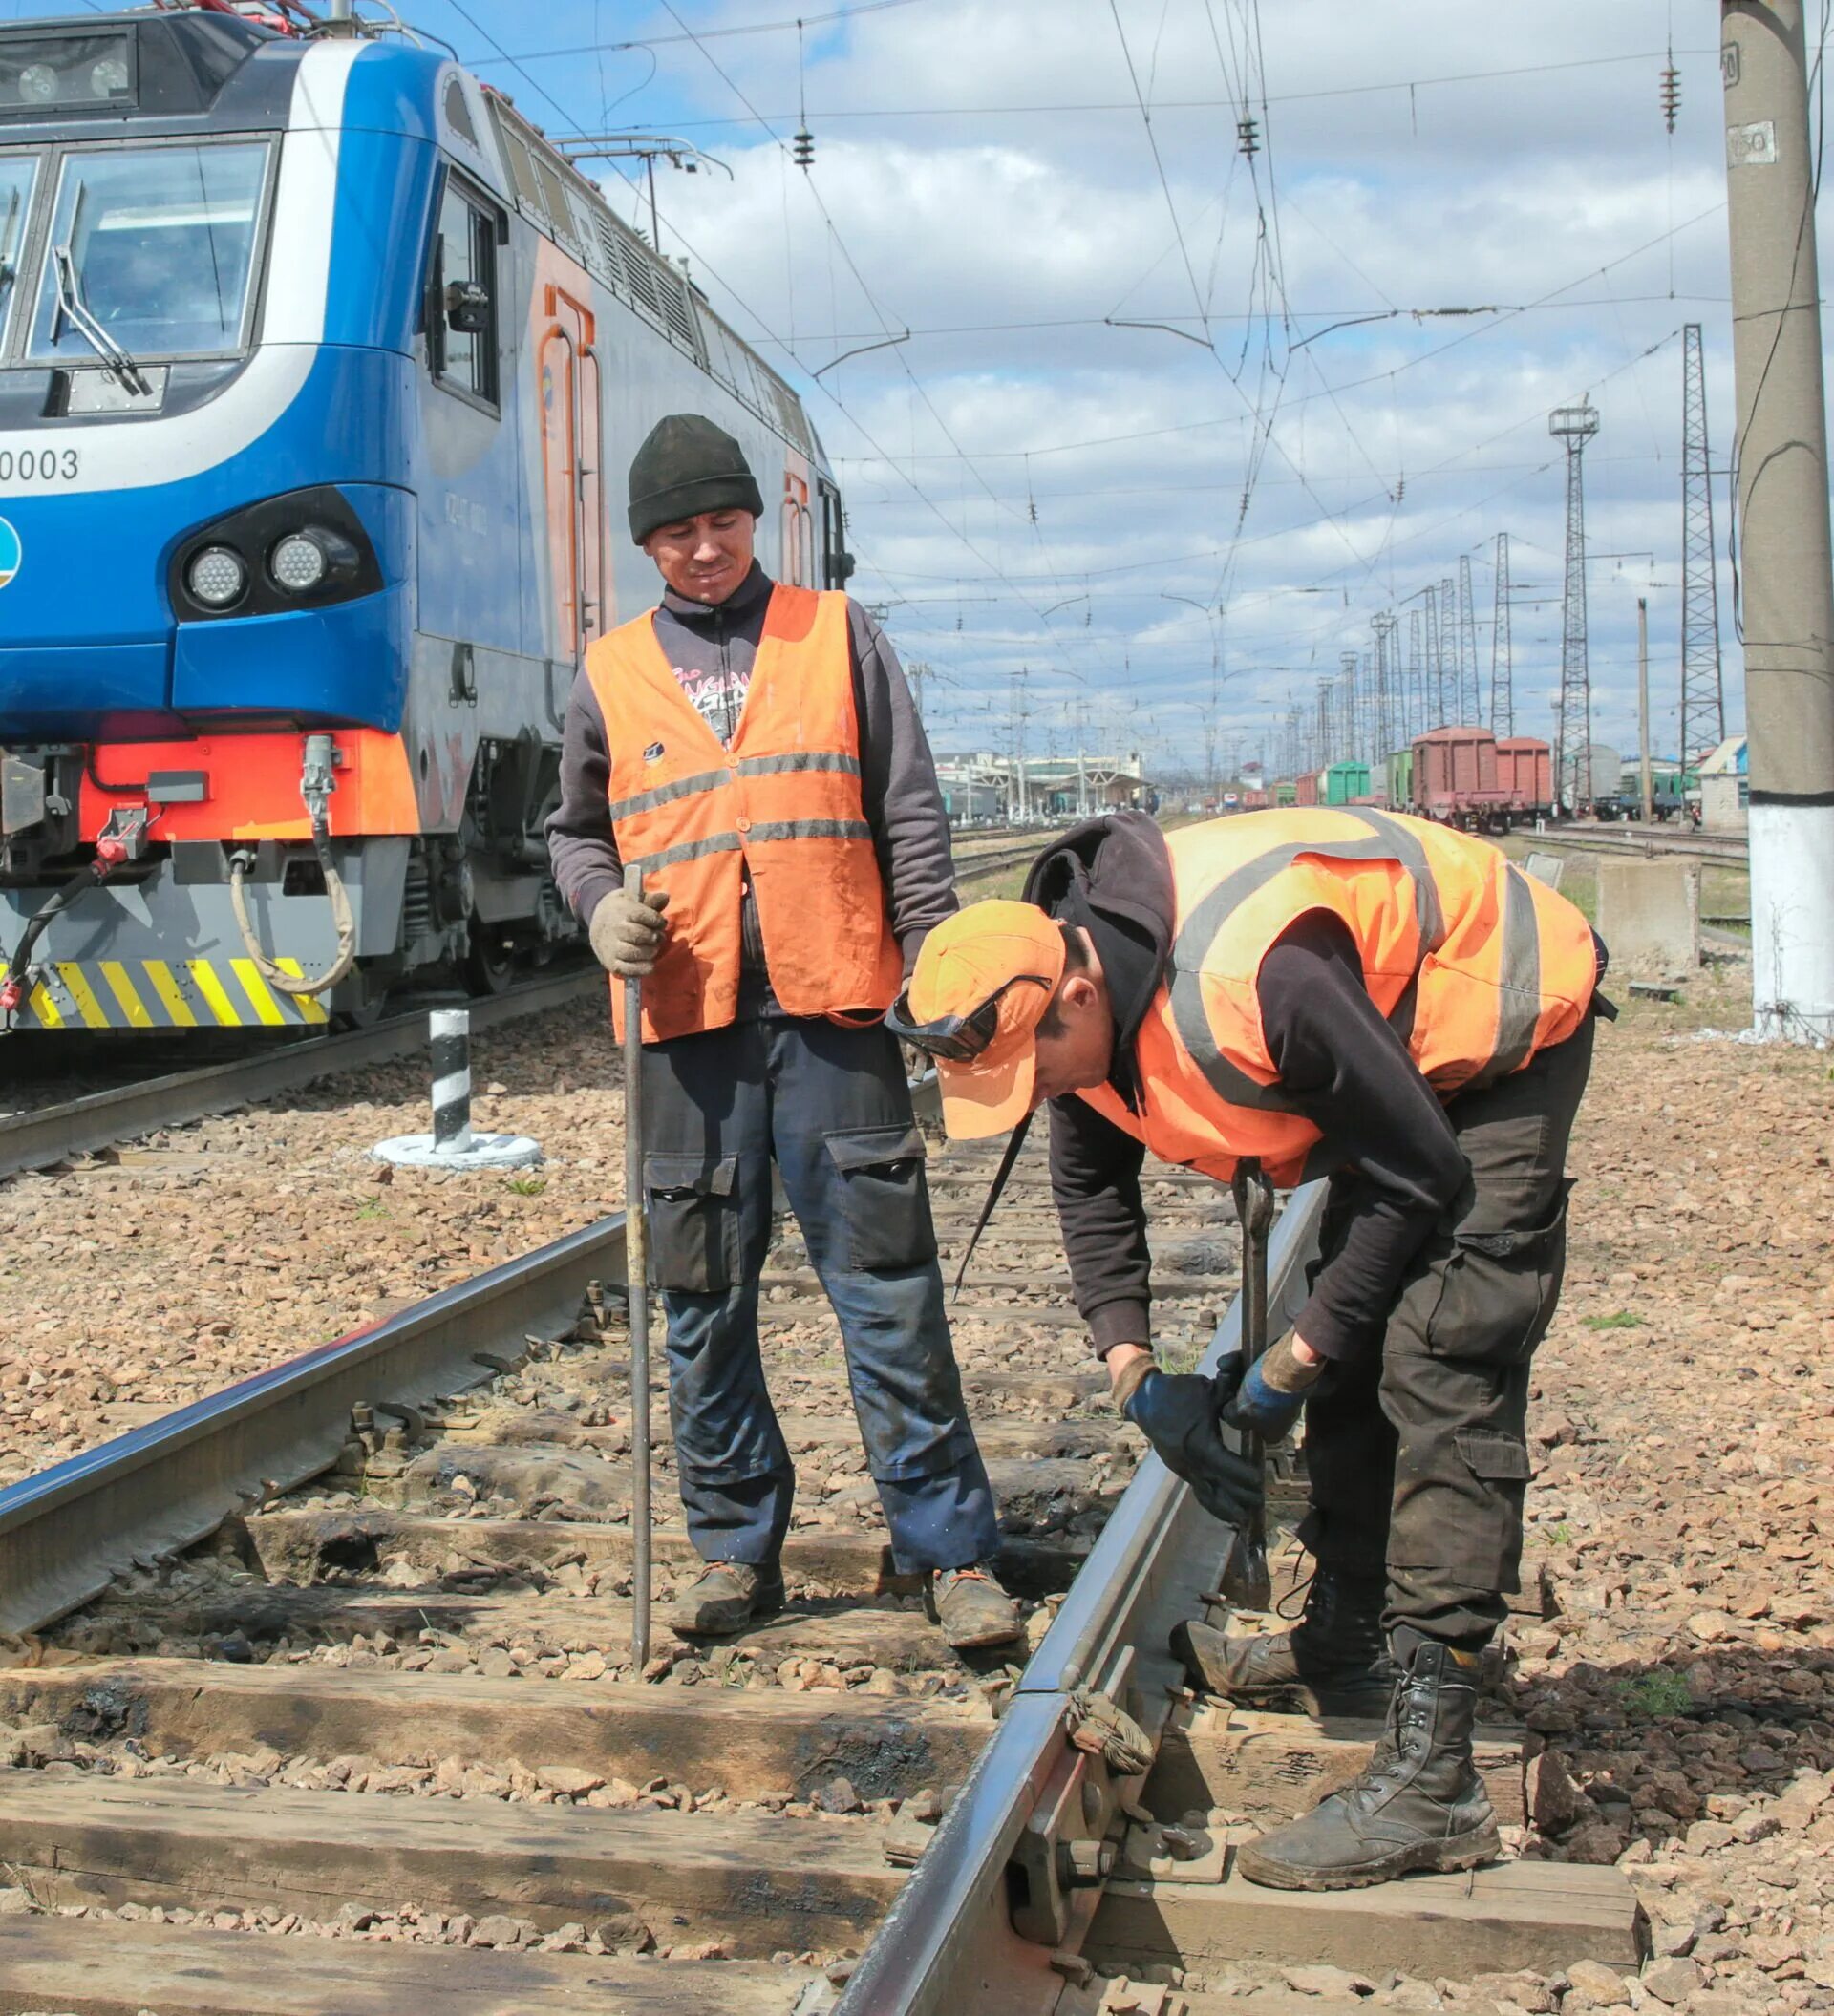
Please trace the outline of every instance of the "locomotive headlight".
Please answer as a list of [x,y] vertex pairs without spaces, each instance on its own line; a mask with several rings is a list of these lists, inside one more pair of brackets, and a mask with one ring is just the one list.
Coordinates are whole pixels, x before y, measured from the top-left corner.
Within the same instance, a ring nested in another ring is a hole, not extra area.
[[302,594],[316,588],[326,577],[330,562],[325,543],[313,532],[302,531],[285,536],[274,546],[269,557],[269,570],[276,584],[289,593]]
[[210,609],[225,608],[242,597],[247,584],[247,570],[241,557],[227,546],[212,545],[203,549],[189,562],[185,578],[188,591],[197,603]]
[[34,63],[26,67],[18,75],[17,86],[22,99],[31,102],[49,102],[58,96],[59,81],[57,74],[48,63]]
[[132,81],[126,62],[117,57],[108,57],[97,62],[92,67],[89,79],[92,92],[97,99],[106,99],[128,93]]

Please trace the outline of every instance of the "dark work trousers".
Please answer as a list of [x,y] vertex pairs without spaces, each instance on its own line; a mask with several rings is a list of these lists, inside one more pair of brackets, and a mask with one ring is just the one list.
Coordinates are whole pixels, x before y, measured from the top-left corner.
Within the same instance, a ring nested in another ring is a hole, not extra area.
[[703,1559],[759,1563],[776,1558],[790,1523],[795,1473],[762,1373],[758,1330],[759,1280],[770,1241],[773,1160],[842,1334],[854,1409],[901,1572],[969,1565],[992,1557],[999,1542],[992,1489],[967,1415],[948,1326],[923,1157],[898,1046],[883,1027],[854,1028],[773,1014],[645,1047],[643,1089],[653,1277],[667,1308],[671,1407],[680,1488],[692,1541]]
[[[1306,1433],[1311,1506],[1298,1536],[1320,1563],[1352,1575],[1388,1576],[1388,1628],[1405,1624],[1461,1649],[1479,1649],[1506,1615],[1505,1593],[1519,1589],[1524,1496],[1530,1471],[1525,1429],[1531,1360],[1557,1305],[1566,1257],[1567,1146],[1590,1068],[1595,1023],[1589,1014],[1574,1035],[1491,1086],[1457,1096],[1445,1108],[1471,1168],[1471,1180],[1418,1251],[1402,1283],[1379,1352],[1334,1367],[1308,1407]],[[1358,1179],[1353,1171],[1333,1178],[1323,1233],[1324,1252],[1336,1249],[1358,1204]]]

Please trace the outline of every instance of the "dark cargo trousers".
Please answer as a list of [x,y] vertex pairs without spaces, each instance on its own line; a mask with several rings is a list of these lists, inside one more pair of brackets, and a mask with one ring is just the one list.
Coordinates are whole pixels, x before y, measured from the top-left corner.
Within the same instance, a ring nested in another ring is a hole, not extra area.
[[[1388,1578],[1388,1628],[1404,1624],[1461,1649],[1480,1649],[1506,1614],[1505,1593],[1519,1589],[1524,1496],[1530,1471],[1525,1429],[1531,1360],[1557,1305],[1566,1258],[1567,1146],[1591,1065],[1595,1022],[1589,1014],[1574,1035],[1495,1085],[1456,1097],[1445,1110],[1471,1167],[1471,1180],[1417,1254],[1402,1283],[1379,1352],[1333,1368],[1306,1412],[1311,1507],[1298,1535],[1320,1563],[1351,1575]],[[1333,1178],[1321,1242],[1327,1255],[1340,1242],[1358,1202],[1359,1179],[1353,1173]]]
[[795,1478],[790,1457],[764,1379],[758,1341],[759,1283],[771,1233],[773,1160],[842,1331],[854,1409],[900,1572],[969,1565],[993,1556],[999,1541],[992,1489],[966,1412],[946,1314],[923,1157],[898,1046],[882,1026],[862,1029],[774,1014],[644,1048],[643,1092],[653,1272],[667,1313],[671,1408],[679,1482],[690,1536],[702,1559],[759,1563],[777,1556],[790,1522]]

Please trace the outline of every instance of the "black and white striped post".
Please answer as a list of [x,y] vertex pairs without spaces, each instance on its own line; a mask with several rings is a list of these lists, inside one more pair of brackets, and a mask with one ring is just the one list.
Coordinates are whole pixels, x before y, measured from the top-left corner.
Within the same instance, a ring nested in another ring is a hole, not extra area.
[[404,1166],[445,1169],[509,1169],[526,1166],[542,1159],[539,1145],[528,1136],[475,1132],[471,1123],[470,1020],[468,1008],[433,1009],[430,1015],[433,1134],[393,1137],[378,1144],[372,1152],[373,1157]]
[[436,1151],[450,1155],[467,1153],[473,1145],[468,1009],[436,1009],[429,1014],[433,1078],[433,1137]]

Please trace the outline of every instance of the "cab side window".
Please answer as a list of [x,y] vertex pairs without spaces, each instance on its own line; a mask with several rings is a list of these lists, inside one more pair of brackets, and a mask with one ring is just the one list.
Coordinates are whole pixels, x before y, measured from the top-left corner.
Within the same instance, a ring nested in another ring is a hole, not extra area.
[[495,409],[499,401],[498,225],[496,212],[473,197],[455,178],[448,176],[441,198],[427,289],[426,323],[430,365],[435,380],[471,400]]

